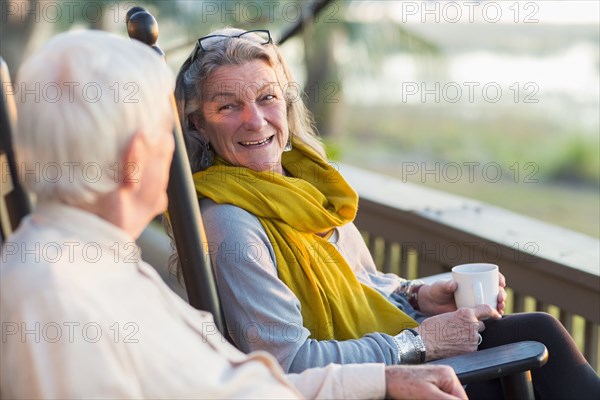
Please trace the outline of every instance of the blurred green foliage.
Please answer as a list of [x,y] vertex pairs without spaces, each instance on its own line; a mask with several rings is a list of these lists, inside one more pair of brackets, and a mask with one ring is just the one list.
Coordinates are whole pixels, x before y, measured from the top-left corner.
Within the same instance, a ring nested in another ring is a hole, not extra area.
[[[423,79],[445,79],[444,57],[466,52],[484,51],[495,54],[516,55],[541,59],[571,48],[576,40],[598,47],[600,32],[585,25],[563,26],[558,24],[502,25],[455,24],[451,26],[397,23],[386,16],[376,21],[361,18],[366,8],[385,2],[334,1],[323,10],[319,17],[309,19],[302,34],[283,46],[283,50],[291,61],[297,78],[307,86],[307,102],[316,116],[331,158],[402,177],[402,163],[496,163],[502,170],[502,180],[492,185],[480,177],[473,182],[438,182],[411,176],[410,180],[486,201],[600,237],[598,209],[600,205],[600,133],[576,123],[561,124],[546,114],[568,114],[581,104],[578,99],[563,100],[556,112],[543,109],[546,104],[463,109],[453,105],[425,104],[358,104],[347,99],[347,82],[377,77],[389,55],[430,56],[431,64],[416,64]],[[74,28],[106,29],[125,36],[125,12],[135,4],[145,7],[156,16],[160,26],[159,45],[166,51],[168,64],[176,71],[192,49],[197,38],[225,24],[248,29],[268,28],[278,38],[309,13],[311,2],[296,0],[219,1],[207,0],[149,0],[136,2],[91,0],[77,3],[73,20],[66,11],[57,21],[35,20],[35,13],[30,13],[19,19],[12,15],[2,27],[2,53],[14,75],[25,51],[35,50],[54,33]],[[103,20],[82,19],[81,8],[91,2],[102,9]],[[53,3],[68,11],[68,0],[60,0]],[[335,102],[325,102],[334,87]],[[563,107],[565,101],[574,103],[569,110]],[[596,60],[595,71],[600,72],[600,65]],[[434,75],[442,70],[441,78]]]

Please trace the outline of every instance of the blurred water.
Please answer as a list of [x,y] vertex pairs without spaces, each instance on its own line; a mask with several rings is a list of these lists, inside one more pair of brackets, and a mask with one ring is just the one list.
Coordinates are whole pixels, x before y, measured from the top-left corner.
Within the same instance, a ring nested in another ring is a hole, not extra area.
[[383,64],[379,75],[371,76],[350,77],[344,81],[344,99],[351,104],[362,104],[372,106],[378,104],[422,104],[427,107],[461,107],[467,112],[476,113],[479,108],[508,108],[550,116],[559,123],[574,125],[584,132],[599,134],[600,85],[598,48],[589,43],[580,42],[546,55],[509,54],[502,52],[476,51],[436,57],[407,54],[396,54],[388,57]]
[[[567,129],[599,135],[600,83],[600,2],[596,1],[486,1],[464,2],[424,1],[358,1],[350,3],[345,18],[359,24],[382,22],[398,26],[405,32],[394,31],[399,40],[382,51],[387,54],[381,65],[375,67],[375,73],[363,74],[364,68],[352,68],[358,64],[373,64],[364,48],[377,47],[372,38],[366,43],[339,43],[336,47],[336,56],[346,70],[343,83],[344,98],[348,103],[372,106],[379,104],[417,106],[421,104],[434,112],[451,113],[457,117],[471,119],[475,116],[497,112],[536,115],[544,119],[550,119]],[[422,40],[437,48],[433,53],[417,43]],[[411,39],[411,34],[420,40]]]

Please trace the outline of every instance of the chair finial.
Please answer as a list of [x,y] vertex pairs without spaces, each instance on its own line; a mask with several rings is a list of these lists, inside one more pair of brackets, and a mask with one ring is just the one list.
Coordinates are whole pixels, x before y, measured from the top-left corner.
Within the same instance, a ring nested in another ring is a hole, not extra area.
[[164,56],[164,52],[156,46],[159,31],[156,19],[142,7],[136,6],[127,11],[126,18],[126,22],[128,34],[130,38],[138,40],[152,47],[159,55]]

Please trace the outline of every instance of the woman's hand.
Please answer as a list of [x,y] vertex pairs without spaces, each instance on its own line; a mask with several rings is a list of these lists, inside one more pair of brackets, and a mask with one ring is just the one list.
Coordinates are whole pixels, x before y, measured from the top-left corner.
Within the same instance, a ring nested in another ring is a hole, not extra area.
[[467,399],[466,394],[456,375],[450,366],[439,365],[417,365],[413,366],[394,366],[386,367],[386,398],[393,399]]
[[418,303],[420,311],[428,315],[436,315],[451,312],[457,309],[454,299],[454,293],[457,288],[457,283],[452,280],[440,280],[442,281],[437,281],[431,285],[425,285],[418,291]]
[[503,315],[505,311],[505,304],[507,296],[507,294],[505,290],[506,284],[506,280],[503,274],[499,273],[499,287],[498,304],[497,309],[500,314]]
[[[431,285],[425,285],[419,290],[418,301],[420,311],[428,315],[436,315],[451,312],[457,310],[454,298],[454,293],[457,288],[457,283],[452,280],[440,280]],[[502,315],[505,309],[505,303],[507,295],[505,290],[506,284],[506,279],[500,272],[499,277],[499,289],[497,311]]]
[[423,322],[416,330],[421,336],[425,344],[426,356],[427,361],[454,356],[470,352],[476,351],[479,338],[477,334],[485,329],[482,319],[490,318],[495,319],[501,319],[501,314],[490,306],[485,304],[472,308],[462,308],[455,311],[438,315],[425,319]]

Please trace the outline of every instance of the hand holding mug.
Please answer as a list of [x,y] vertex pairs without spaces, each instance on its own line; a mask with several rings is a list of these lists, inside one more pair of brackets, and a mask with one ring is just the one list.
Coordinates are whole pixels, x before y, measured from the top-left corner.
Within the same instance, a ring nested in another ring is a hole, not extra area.
[[[455,302],[455,292],[457,289],[457,282],[453,280],[439,280],[430,285],[424,285],[419,292],[418,302],[420,311],[427,315],[437,315],[454,311],[458,308]],[[504,313],[506,297],[507,297],[505,290],[506,282],[505,277],[500,273],[498,273],[498,284],[497,309],[500,314]]]
[[503,314],[505,306],[506,292],[504,291],[505,283],[505,279],[503,275],[499,273],[498,266],[494,264],[480,263],[456,265],[452,270],[453,279],[457,285],[454,295],[457,308],[463,307],[472,308],[480,304],[488,304]]

